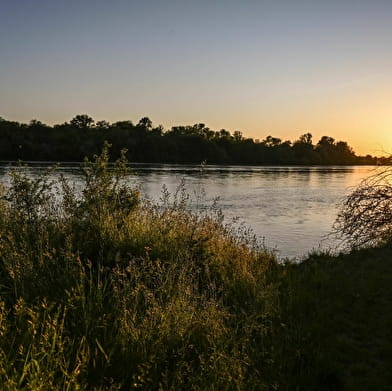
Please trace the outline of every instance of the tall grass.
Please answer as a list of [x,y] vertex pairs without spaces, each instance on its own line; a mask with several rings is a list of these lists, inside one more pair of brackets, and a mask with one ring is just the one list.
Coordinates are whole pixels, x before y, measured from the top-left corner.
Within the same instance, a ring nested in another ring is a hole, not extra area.
[[127,165],[123,154],[114,166],[109,165],[108,144],[100,155],[85,161],[81,168],[84,185],[79,190],[52,169],[33,179],[22,166],[12,171],[10,186],[1,190],[0,205],[0,390],[191,390],[389,390],[392,380],[389,369],[392,364],[391,311],[392,245],[338,256],[313,255],[300,264],[279,264],[247,231],[225,224],[221,213],[216,208],[209,212],[191,211],[183,187],[171,197],[165,190],[159,203],[146,202],[127,182]]
[[160,203],[148,203],[126,182],[127,166],[123,154],[113,167],[109,165],[108,145],[100,155],[82,165],[84,184],[82,191],[78,191],[64,178],[54,179],[54,172],[44,173],[37,178],[29,178],[22,167],[13,171],[9,188],[3,191],[0,208],[0,380],[3,390],[118,390],[252,390],[275,389],[279,383],[279,367],[273,345],[274,323],[278,315],[278,293],[275,275],[279,267],[274,258],[247,235],[241,234],[224,224],[220,212],[208,213],[189,212],[186,198],[179,193],[173,200],[166,194]]

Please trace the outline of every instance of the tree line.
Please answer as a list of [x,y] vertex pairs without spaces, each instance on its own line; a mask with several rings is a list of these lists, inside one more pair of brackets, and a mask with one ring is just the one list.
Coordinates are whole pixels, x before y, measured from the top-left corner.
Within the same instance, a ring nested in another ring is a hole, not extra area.
[[69,122],[49,126],[37,120],[31,120],[28,124],[5,120],[0,117],[0,161],[22,160],[27,161],[82,161],[85,156],[91,156],[100,152],[105,141],[111,143],[113,155],[118,155],[121,149],[127,149],[126,156],[130,162],[161,163],[198,163],[205,161],[210,164],[282,165],[313,165],[392,164],[392,157],[357,156],[351,147],[344,141],[336,141],[333,137],[324,136],[315,144],[311,133],[305,133],[293,142],[270,136],[262,140],[245,137],[242,132],[237,130],[232,133],[224,129],[215,131],[201,123],[190,126],[175,126],[165,130],[161,125],[155,127],[149,117],[142,117],[136,125],[130,120],[111,123],[104,121],[96,121],[85,113],[76,116]]

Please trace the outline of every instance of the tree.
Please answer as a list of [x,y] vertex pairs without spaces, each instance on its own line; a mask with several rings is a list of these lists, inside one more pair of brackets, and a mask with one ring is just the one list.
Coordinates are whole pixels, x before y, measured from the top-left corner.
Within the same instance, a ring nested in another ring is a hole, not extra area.
[[331,137],[327,136],[322,136],[322,137],[319,141],[317,145],[320,147],[325,146],[330,146],[334,145],[335,141],[335,139]]
[[157,127],[153,128],[151,132],[153,132],[151,133],[157,136],[161,136],[163,135],[165,130],[164,129],[163,125],[158,125]]
[[135,127],[134,126],[131,120],[126,120],[124,121],[118,121],[113,124],[112,127],[127,130],[131,130]]
[[146,129],[151,130],[153,125],[152,126],[152,122],[148,117],[144,117],[140,119],[138,125],[137,123],[137,127],[145,128]]
[[97,121],[96,123],[96,127],[97,129],[106,130],[110,128],[110,126],[109,122],[105,120],[100,120],[102,121]]
[[209,128],[205,126],[204,125],[202,129],[200,129],[200,135],[204,138],[208,140],[212,140],[214,136],[215,132]]
[[347,143],[347,142],[340,141],[336,143],[335,147],[338,159],[339,159],[339,163],[350,163],[354,161],[355,159],[355,154],[353,150]]
[[266,146],[269,147],[275,147],[280,145],[282,141],[280,138],[276,138],[269,135],[264,139],[262,143]]
[[373,175],[363,180],[360,184],[346,199],[341,206],[337,219],[334,225],[334,233],[338,235],[342,240],[346,244],[353,248],[378,245],[392,239],[392,168],[388,168],[377,172]]
[[70,121],[71,125],[77,128],[82,129],[86,129],[91,128],[94,124],[94,120],[86,114],[79,114],[81,115],[77,115]]
[[318,163],[318,157],[314,150],[314,147],[312,143],[312,133],[307,133],[300,136],[298,140],[294,142],[292,150],[293,150],[295,161],[300,164],[313,164]]
[[336,165],[335,156],[335,142],[334,138],[327,136],[323,136],[319,141],[316,146],[315,150],[319,154],[320,158],[322,164],[331,164],[335,163]]
[[238,130],[235,130],[233,133],[234,140],[237,141],[237,142],[242,140],[243,138],[242,132]]
[[224,129],[219,130],[221,131],[214,133],[216,134],[216,138],[221,139],[227,140],[231,140],[232,137],[231,136],[230,132]]
[[42,127],[47,126],[40,121],[35,119],[32,119],[29,123],[29,127],[31,128],[38,127]]
[[312,145],[312,135],[311,133],[307,133],[302,135],[299,137],[299,142],[305,144]]

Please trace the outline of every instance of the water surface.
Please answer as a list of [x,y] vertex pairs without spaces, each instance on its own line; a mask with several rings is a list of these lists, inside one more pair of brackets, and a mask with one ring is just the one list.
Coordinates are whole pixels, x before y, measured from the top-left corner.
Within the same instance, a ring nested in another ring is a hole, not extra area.
[[[336,217],[338,204],[364,178],[374,172],[375,168],[370,166],[322,166],[300,167],[206,166],[201,170],[200,166],[190,165],[154,165],[134,164],[129,180],[141,189],[142,194],[146,197],[157,200],[161,197],[162,186],[166,186],[170,194],[174,194],[179,185],[183,182],[192,201],[193,207],[207,207],[212,204],[214,199],[219,198],[218,204],[225,216],[226,222],[236,217],[241,222],[252,228],[257,237],[264,242],[267,247],[274,250],[279,257],[302,257],[313,249],[335,248],[337,241],[327,236]],[[79,179],[75,165],[63,165],[59,170],[78,183]],[[30,174],[35,175],[47,165],[35,163],[29,170]],[[7,169],[3,166],[0,177],[3,181],[7,181]]]

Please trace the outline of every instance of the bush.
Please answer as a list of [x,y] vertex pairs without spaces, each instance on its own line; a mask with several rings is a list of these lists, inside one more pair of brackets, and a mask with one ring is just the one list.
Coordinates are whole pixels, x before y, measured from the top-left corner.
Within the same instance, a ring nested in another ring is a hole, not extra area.
[[392,171],[390,167],[376,172],[371,176],[363,180],[359,186],[348,196],[342,205],[335,224],[334,229],[341,239],[351,247],[373,246],[382,244],[388,241],[392,238]]
[[240,235],[230,226],[224,225],[220,213],[191,213],[181,192],[172,202],[167,194],[160,204],[145,202],[126,181],[127,167],[123,154],[114,166],[109,165],[108,144],[101,155],[82,165],[84,185],[80,192],[63,178],[56,178],[54,168],[35,178],[29,177],[22,166],[11,173],[11,184],[2,197],[0,215],[0,334],[0,382],[4,390],[111,389],[180,390],[270,389],[277,382],[278,372],[271,343],[267,337],[273,332],[272,321],[277,315],[277,291],[270,277],[278,267],[275,260],[248,235]]

